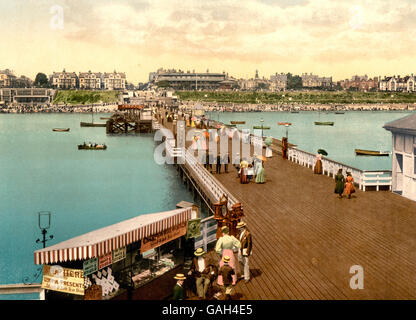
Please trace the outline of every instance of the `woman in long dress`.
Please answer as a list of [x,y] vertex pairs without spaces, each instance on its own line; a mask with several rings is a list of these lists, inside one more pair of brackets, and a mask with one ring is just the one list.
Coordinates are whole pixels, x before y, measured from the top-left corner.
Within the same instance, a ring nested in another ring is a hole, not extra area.
[[342,169],[339,169],[337,174],[335,177],[335,188],[334,193],[337,193],[339,196],[339,198],[342,198],[342,195],[344,191],[344,187],[345,181],[344,177],[342,173]]
[[322,160],[322,155],[318,153],[316,156],[316,161],[314,169],[314,173],[317,174],[322,174],[322,163],[321,158]]
[[260,184],[265,183],[264,166],[264,162],[262,161],[263,162],[259,163],[257,168],[256,175],[255,183],[259,183]]
[[351,173],[347,172],[347,176],[345,180],[345,186],[344,193],[348,198],[349,199],[351,198],[351,194],[355,192],[355,189],[353,184],[354,180],[352,176],[351,177]]
[[246,184],[248,183],[247,172],[248,163],[247,162],[243,160],[240,164],[240,183],[242,184]]

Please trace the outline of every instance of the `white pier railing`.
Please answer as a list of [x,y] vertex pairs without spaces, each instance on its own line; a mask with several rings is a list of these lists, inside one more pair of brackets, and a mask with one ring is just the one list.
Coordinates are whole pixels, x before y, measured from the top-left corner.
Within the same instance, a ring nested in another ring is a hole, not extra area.
[[214,221],[213,216],[211,216],[201,220],[201,237],[195,239],[194,248],[197,249],[203,247],[204,251],[207,251],[207,247],[209,243],[215,242],[217,240],[216,236],[217,224],[215,220]]
[[[366,191],[366,187],[376,187],[376,190],[379,191],[380,186],[388,186],[391,191],[392,178],[392,174],[390,170],[371,171],[361,170],[333,160],[323,157],[322,158],[323,174],[334,177],[337,173],[339,169],[342,169],[344,174],[346,172],[350,172],[354,180],[354,182],[358,184],[360,190]],[[289,148],[288,155],[289,160],[299,164],[313,169],[316,161],[316,155],[305,151],[294,148]]]

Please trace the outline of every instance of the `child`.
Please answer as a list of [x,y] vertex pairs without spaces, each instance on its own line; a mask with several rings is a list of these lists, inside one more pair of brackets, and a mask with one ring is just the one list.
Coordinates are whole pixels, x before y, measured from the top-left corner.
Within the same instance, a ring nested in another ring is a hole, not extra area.
[[225,291],[225,300],[231,300],[232,284],[233,280],[232,277],[235,273],[233,269],[229,266],[230,258],[229,256],[224,256],[223,259],[224,264],[220,269],[218,274],[222,275],[223,283]]
[[254,169],[252,165],[253,164],[249,164],[247,171],[247,174],[248,182],[250,182],[254,175]]

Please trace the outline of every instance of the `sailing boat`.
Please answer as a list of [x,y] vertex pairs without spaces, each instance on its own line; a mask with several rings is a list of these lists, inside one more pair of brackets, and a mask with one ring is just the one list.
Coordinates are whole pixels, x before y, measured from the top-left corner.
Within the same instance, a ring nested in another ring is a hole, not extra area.
[[94,123],[94,116],[93,118],[94,112],[94,108],[92,108],[92,122],[80,122],[80,126],[83,127],[106,127],[106,123]]

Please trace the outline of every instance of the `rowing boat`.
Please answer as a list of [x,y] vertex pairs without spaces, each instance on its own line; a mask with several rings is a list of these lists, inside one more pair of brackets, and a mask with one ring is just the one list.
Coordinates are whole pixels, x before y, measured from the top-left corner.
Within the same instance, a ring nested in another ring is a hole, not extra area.
[[66,132],[70,131],[70,128],[53,128],[52,130],[55,132]]
[[315,125],[322,125],[333,126],[334,124],[334,122],[314,122]]
[[231,124],[244,124],[247,122],[243,121],[230,121]]
[[266,130],[270,129],[270,126],[262,126],[264,127],[260,126],[253,126],[253,129],[259,129]]
[[291,124],[290,122],[278,122],[278,125],[286,125],[284,126],[288,125],[292,125]]
[[380,151],[367,150],[361,149],[355,149],[356,156],[357,155],[375,156],[389,156],[391,152],[387,151],[382,152]]

